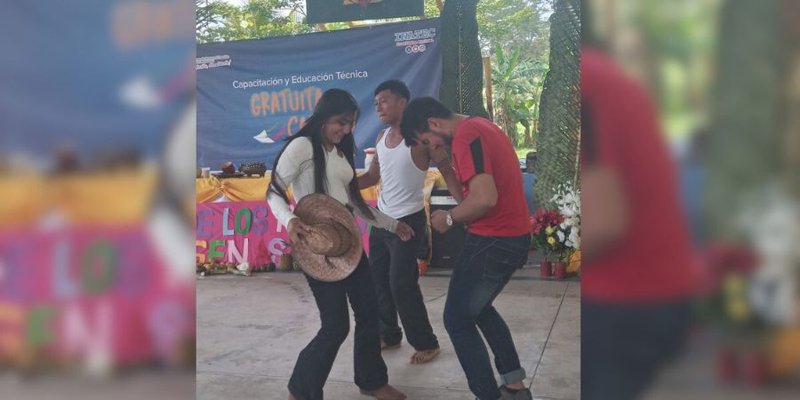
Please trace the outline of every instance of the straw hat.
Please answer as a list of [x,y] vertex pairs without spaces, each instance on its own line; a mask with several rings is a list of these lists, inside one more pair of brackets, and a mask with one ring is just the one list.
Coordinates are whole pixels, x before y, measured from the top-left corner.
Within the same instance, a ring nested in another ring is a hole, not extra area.
[[309,226],[311,233],[302,237],[299,243],[293,243],[293,256],[300,265],[304,272],[318,280],[325,281],[338,281],[346,278],[355,270],[362,256],[362,247],[360,231],[352,215],[343,205],[333,198],[323,194],[314,193],[301,198],[293,213],[300,218],[302,222]]

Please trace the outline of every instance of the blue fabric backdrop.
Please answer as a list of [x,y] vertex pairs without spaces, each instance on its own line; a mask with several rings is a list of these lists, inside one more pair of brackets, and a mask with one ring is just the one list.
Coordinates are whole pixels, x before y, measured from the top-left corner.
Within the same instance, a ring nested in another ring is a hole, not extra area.
[[5,3],[0,16],[0,46],[3,50],[3,59],[0,63],[0,155],[19,153],[47,160],[56,148],[69,143],[84,158],[99,150],[125,147],[136,150],[149,157],[159,157],[168,133],[187,103],[194,88],[192,61],[195,45],[192,2],[185,0],[167,0],[156,2],[121,0],[85,0],[76,2],[30,1]]
[[[402,79],[410,88],[412,96],[438,96],[441,79],[441,57],[439,49],[439,19],[388,24],[372,27],[257,40],[204,44],[197,46],[197,165],[217,170],[224,161],[233,161],[238,167],[239,163],[262,161],[271,169],[275,157],[289,135],[298,131],[305,118],[311,114],[318,98],[324,90],[336,87],[350,91],[358,101],[362,112],[354,132],[358,149],[373,147],[379,130],[383,128],[374,109],[374,88],[386,79]],[[356,155],[357,168],[363,166],[363,153]]]

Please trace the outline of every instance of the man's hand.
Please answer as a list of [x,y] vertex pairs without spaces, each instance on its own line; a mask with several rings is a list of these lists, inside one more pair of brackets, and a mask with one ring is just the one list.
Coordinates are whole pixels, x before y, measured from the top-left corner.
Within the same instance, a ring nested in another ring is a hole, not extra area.
[[369,165],[365,165],[366,172],[362,174],[357,177],[357,182],[360,189],[364,189],[375,185],[379,182],[381,177],[380,172],[380,162],[376,153],[372,158],[372,159]]
[[400,220],[396,228],[395,233],[400,237],[402,241],[407,241],[414,236],[414,232],[412,228],[407,224],[401,221]]
[[369,166],[367,168],[369,169],[376,168],[378,173],[380,169],[380,164],[379,159],[377,153],[372,157],[372,159]]
[[443,210],[435,210],[431,215],[431,226],[439,232],[443,233],[449,230],[452,226],[448,226],[446,220],[448,212]]
[[291,219],[287,228],[289,235],[291,244],[299,243],[302,237],[309,234],[309,226],[304,223],[298,218]]

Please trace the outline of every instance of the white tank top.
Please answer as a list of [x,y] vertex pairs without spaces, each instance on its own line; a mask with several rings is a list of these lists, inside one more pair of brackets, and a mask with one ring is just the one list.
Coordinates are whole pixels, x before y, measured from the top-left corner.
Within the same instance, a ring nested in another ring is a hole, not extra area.
[[426,171],[419,169],[414,162],[411,153],[411,149],[402,142],[393,148],[387,147],[386,140],[392,128],[388,128],[376,146],[378,159],[380,164],[381,185],[378,202],[379,210],[396,219],[416,213],[424,208],[423,187]]

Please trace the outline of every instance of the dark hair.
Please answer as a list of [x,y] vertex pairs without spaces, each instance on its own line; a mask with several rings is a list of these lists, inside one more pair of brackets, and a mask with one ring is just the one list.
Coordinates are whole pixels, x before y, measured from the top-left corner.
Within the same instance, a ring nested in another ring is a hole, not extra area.
[[376,96],[382,91],[389,90],[391,93],[402,97],[408,101],[410,98],[410,92],[408,88],[404,82],[397,80],[387,80],[378,85],[373,94]]
[[412,146],[416,144],[418,135],[429,131],[430,129],[428,122],[428,118],[450,118],[453,114],[453,112],[437,100],[431,97],[421,97],[413,100],[408,104],[404,112],[400,126],[401,132],[407,146]]
[[[306,121],[302,128],[294,135],[290,137],[275,159],[271,175],[271,180],[268,190],[279,195],[288,203],[289,201],[286,189],[276,178],[275,172],[280,159],[286,149],[292,141],[305,136],[311,140],[313,153],[314,192],[327,194],[326,163],[324,149],[321,136],[324,123],[334,116],[352,112],[357,121],[359,112],[358,103],[349,92],[341,89],[329,89],[324,92],[315,106],[313,113]],[[353,170],[353,176],[355,177],[354,157],[355,151],[355,142],[352,134],[345,135],[336,148],[342,152]],[[357,180],[353,178],[349,184],[349,193],[351,199],[366,216],[373,216],[372,212],[364,201],[358,188]]]

